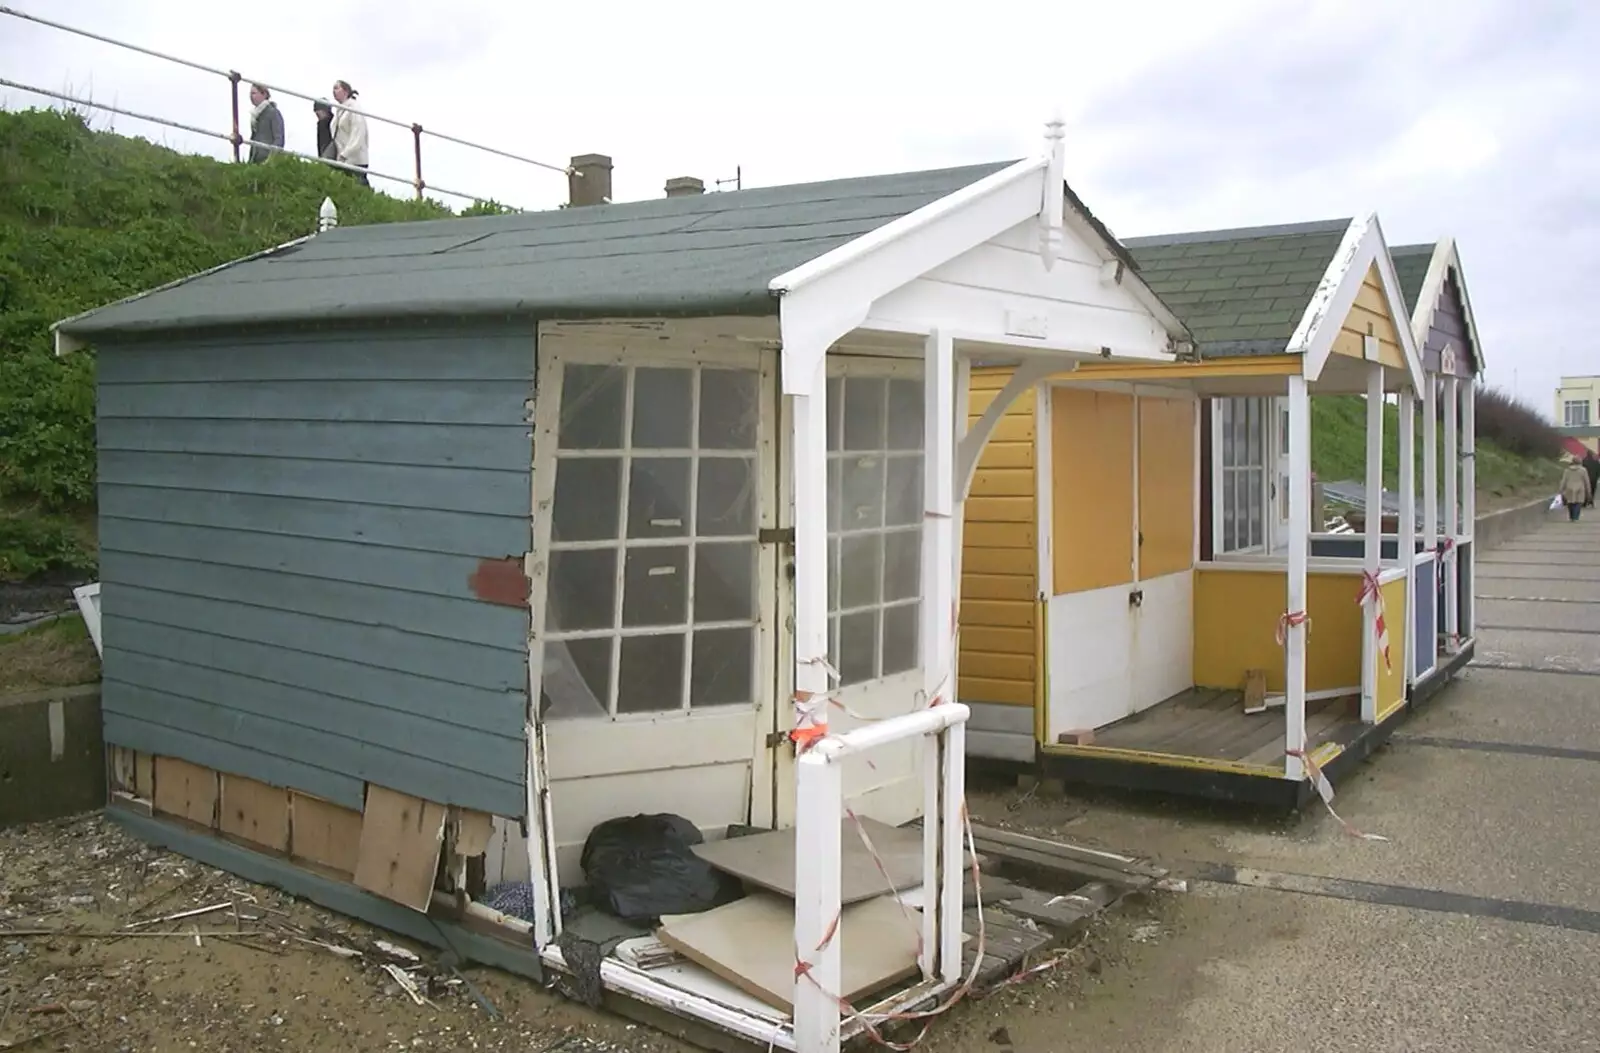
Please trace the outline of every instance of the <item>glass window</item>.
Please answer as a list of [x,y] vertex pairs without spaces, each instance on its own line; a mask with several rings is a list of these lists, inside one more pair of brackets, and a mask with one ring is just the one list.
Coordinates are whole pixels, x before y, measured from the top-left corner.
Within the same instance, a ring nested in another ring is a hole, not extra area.
[[1220,400],[1220,474],[1215,490],[1220,506],[1221,534],[1219,551],[1224,553],[1262,550],[1266,543],[1266,510],[1268,497],[1266,453],[1271,417],[1269,400],[1258,398],[1230,398]]
[[548,719],[608,717],[753,703],[756,671],[759,374],[755,369],[570,364],[563,367],[548,564],[541,712]]
[[1591,423],[1591,403],[1585,400],[1569,400],[1564,402],[1564,427],[1588,427]]

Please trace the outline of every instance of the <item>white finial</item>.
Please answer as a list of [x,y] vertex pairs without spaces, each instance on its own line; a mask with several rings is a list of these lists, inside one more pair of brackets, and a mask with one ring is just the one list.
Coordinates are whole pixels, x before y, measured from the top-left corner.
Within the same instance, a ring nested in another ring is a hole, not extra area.
[[330,197],[325,197],[318,211],[318,233],[337,227],[338,223],[338,215],[336,207]]
[[1052,269],[1061,252],[1063,236],[1065,179],[1064,170],[1064,120],[1058,107],[1046,125],[1047,162],[1045,172],[1042,207],[1040,213],[1041,233],[1040,250],[1042,262],[1047,270]]

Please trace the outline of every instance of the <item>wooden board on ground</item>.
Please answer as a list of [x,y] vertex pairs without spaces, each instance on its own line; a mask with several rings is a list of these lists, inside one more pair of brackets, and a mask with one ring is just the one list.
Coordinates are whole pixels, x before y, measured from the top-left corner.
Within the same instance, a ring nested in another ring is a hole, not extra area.
[[[701,914],[664,916],[656,937],[665,945],[773,1007],[791,1013],[795,969],[793,901],[772,894],[757,893]],[[840,941],[841,985],[840,997],[852,1001],[916,974],[921,915],[886,895],[844,908],[836,937]]]
[[355,885],[424,913],[429,906],[441,852],[448,807],[369,783],[366,797],[355,874]]
[[284,789],[241,776],[223,773],[221,777],[220,800],[220,828],[223,833],[279,852],[287,851],[289,844],[289,807],[288,792]]
[[291,857],[307,861],[351,877],[356,869],[362,825],[362,813],[313,796],[291,791],[292,817]]
[[[858,821],[882,864],[881,871],[850,818],[843,820],[841,830],[841,904],[848,905],[921,885],[923,857],[921,829],[895,827],[864,817]],[[700,844],[693,851],[708,863],[752,886],[793,898],[795,894],[796,832],[791,828]]]
[[182,818],[209,828],[216,826],[216,808],[218,801],[218,776],[215,771],[177,758],[161,756],[155,758],[154,775],[155,782],[153,804],[157,812]]

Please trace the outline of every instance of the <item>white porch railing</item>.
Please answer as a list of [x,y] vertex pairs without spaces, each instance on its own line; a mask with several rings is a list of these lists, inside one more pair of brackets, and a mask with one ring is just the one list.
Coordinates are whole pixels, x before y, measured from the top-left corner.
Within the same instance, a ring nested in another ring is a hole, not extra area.
[[950,701],[822,738],[797,759],[796,842],[810,854],[797,859],[795,907],[796,966],[793,997],[795,1053],[836,1053],[840,1049],[842,1016],[847,1007],[841,995],[841,820],[843,816],[842,760],[923,735],[934,739],[935,748],[925,751],[925,791],[923,815],[924,880],[919,961],[923,980],[900,1004],[932,997],[958,985],[961,976],[965,726],[970,713],[967,705]]

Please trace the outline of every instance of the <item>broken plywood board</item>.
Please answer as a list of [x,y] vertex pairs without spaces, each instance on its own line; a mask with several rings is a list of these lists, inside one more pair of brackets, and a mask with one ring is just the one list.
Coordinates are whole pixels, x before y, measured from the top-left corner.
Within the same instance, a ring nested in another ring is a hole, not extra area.
[[[923,850],[921,829],[893,827],[866,817],[858,820],[883,866],[881,871],[856,828],[855,822],[847,818],[841,826],[841,904],[848,905],[922,885]],[[694,853],[714,867],[753,886],[793,898],[795,893],[796,853],[795,829],[791,828],[695,845]]]
[[154,789],[153,806],[157,812],[182,818],[208,828],[215,827],[218,798],[218,775],[216,771],[174,757],[160,756],[154,760]]
[[[793,901],[767,893],[757,893],[703,913],[665,916],[656,934],[661,943],[773,1007],[792,1013],[795,972]],[[886,895],[844,907],[835,937],[840,941],[841,990],[835,993],[848,1001],[916,975],[922,915]]]
[[292,833],[290,853],[291,857],[326,867],[347,877],[352,876],[356,868],[362,825],[362,813],[313,796],[291,790]]
[[246,777],[224,773],[221,777],[220,802],[220,828],[223,833],[279,852],[287,851],[289,844],[289,804],[287,791]]
[[429,906],[440,856],[449,807],[368,783],[355,872],[355,885],[424,913]]

